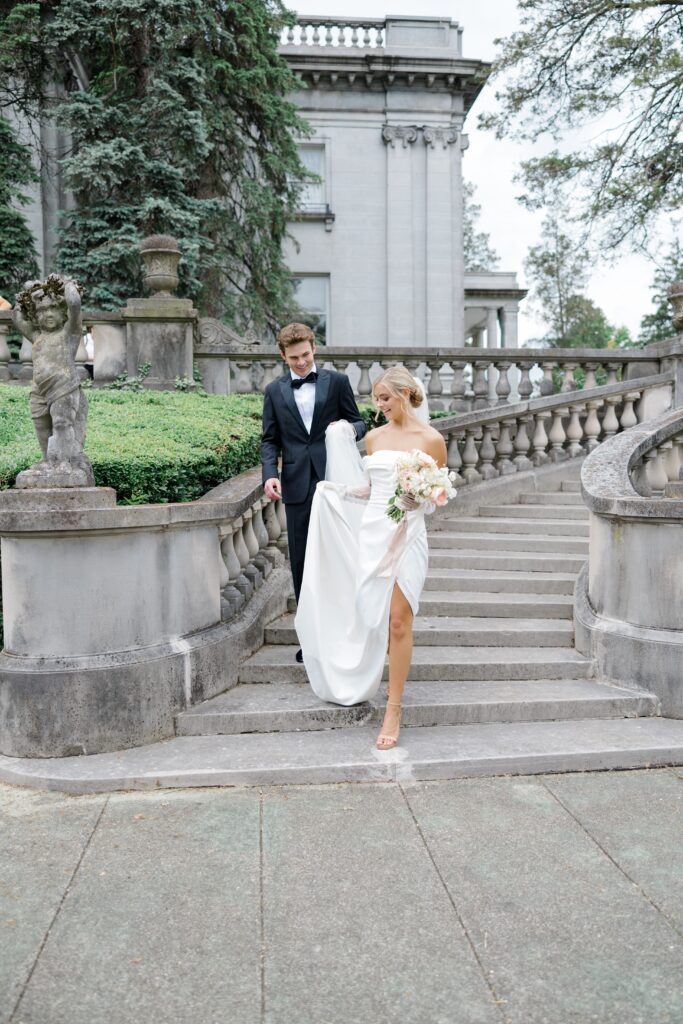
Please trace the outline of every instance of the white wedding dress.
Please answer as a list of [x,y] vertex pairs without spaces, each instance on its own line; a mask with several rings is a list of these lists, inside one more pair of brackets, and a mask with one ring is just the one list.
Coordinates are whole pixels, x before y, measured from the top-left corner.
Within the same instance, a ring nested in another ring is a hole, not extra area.
[[[407,514],[407,530],[400,530],[386,514],[387,503],[395,488],[394,474],[396,462],[404,452],[383,449],[361,459],[355,451],[356,463],[342,460],[344,471],[335,475],[335,451],[330,442],[346,424],[336,424],[328,428],[328,473],[333,479],[319,483],[313,501],[307,544],[304,575],[295,624],[310,684],[319,698],[341,705],[353,705],[372,698],[378,690],[387,653],[390,607],[395,582],[400,587],[416,616],[426,574],[428,554],[424,506]],[[363,487],[370,487],[369,499],[363,500],[348,493]],[[338,483],[338,475],[347,477]]]

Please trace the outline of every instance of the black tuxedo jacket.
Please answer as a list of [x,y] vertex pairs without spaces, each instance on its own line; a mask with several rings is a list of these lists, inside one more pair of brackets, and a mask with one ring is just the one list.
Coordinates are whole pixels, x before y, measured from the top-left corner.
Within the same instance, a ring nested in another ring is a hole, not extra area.
[[303,503],[308,497],[313,470],[317,479],[324,479],[326,464],[325,431],[329,424],[338,420],[348,420],[354,428],[358,439],[363,437],[365,428],[348,379],[343,373],[320,369],[316,386],[315,404],[310,434],[306,430],[295,400],[290,371],[268,385],[265,391],[263,413],[262,455],[263,481],[278,477],[278,457],[282,455],[281,487],[285,504]]

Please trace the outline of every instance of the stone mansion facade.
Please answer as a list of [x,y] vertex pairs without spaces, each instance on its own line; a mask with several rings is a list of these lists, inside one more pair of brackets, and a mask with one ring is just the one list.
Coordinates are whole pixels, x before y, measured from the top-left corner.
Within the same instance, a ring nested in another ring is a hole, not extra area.
[[[526,292],[519,288],[514,272],[466,273],[463,260],[462,213],[462,163],[467,144],[465,119],[485,82],[489,65],[462,56],[462,28],[448,18],[388,17],[383,20],[306,18],[282,33],[280,51],[303,82],[293,99],[314,131],[301,145],[302,160],[319,178],[303,188],[298,218],[291,225],[285,256],[294,278],[298,300],[323,343],[335,346],[445,348],[471,343],[479,347],[516,347],[518,307]],[[47,125],[42,130],[42,142],[48,157],[26,213],[35,237],[42,271],[50,271],[58,213],[70,203],[59,173],[60,135]]]

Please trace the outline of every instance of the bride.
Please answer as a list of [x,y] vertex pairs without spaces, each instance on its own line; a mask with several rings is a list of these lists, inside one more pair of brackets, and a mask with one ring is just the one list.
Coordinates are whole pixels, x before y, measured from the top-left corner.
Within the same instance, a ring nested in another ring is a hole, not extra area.
[[347,706],[371,699],[379,689],[388,645],[389,659],[389,688],[383,724],[376,745],[381,750],[391,749],[398,742],[402,694],[412,660],[412,626],[426,575],[428,556],[424,511],[408,498],[407,530],[399,528],[386,514],[387,503],[395,489],[395,467],[399,456],[417,449],[432,456],[439,466],[447,465],[444,437],[429,425],[423,386],[404,367],[396,366],[381,374],[373,384],[373,400],[388,422],[366,434],[366,456],[361,460],[346,422],[333,423],[327,430],[327,480],[318,484],[312,507],[302,587],[295,623],[310,684],[320,699]]

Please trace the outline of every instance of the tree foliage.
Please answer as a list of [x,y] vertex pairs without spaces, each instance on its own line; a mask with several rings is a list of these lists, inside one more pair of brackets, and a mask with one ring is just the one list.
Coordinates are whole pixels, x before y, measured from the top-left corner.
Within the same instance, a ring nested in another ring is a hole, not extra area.
[[588,279],[590,256],[563,230],[558,213],[548,214],[543,223],[541,243],[531,248],[525,263],[525,270],[532,289],[532,303],[539,319],[547,325],[547,332],[536,342],[553,347],[581,347],[596,348],[625,344],[630,340],[627,328],[614,328],[608,321],[603,311],[584,294]]
[[573,200],[585,227],[599,227],[603,242],[613,247],[627,240],[639,245],[646,243],[649,232],[658,215],[678,208],[683,200],[683,0],[519,0],[522,30],[501,41],[500,55],[494,66],[493,81],[499,84],[496,113],[484,115],[481,122],[501,136],[534,141],[545,133],[557,141],[569,130],[592,128],[591,137],[574,151],[556,149],[547,156],[529,159],[521,166],[526,201],[531,208],[546,205],[547,191],[560,185]]
[[667,299],[666,290],[675,280],[683,280],[683,246],[677,238],[666,253],[655,271],[651,288],[654,311],[643,316],[641,320],[638,342],[643,345],[670,339],[674,333],[671,320],[672,308]]
[[30,150],[17,140],[15,133],[7,120],[0,115],[0,240],[0,294],[11,301],[25,280],[36,276],[38,272],[34,240],[20,207],[27,202],[24,189],[35,180],[37,176],[32,166]]
[[478,224],[481,211],[481,206],[474,201],[475,187],[471,182],[463,182],[463,238],[465,267],[466,271],[487,271],[495,269],[499,263],[499,257],[492,245],[489,234],[480,230]]
[[184,256],[181,266],[182,293],[198,300],[205,312],[224,317],[238,327],[275,321],[291,304],[291,286],[281,253],[288,218],[297,198],[296,184],[307,177],[298,157],[296,138],[308,132],[287,95],[297,82],[277,50],[279,31],[288,16],[280,0],[120,0],[115,4],[94,4],[86,0],[49,0],[41,4],[5,4],[0,27],[0,70],[11,61],[21,74],[0,86],[5,98],[34,118],[55,121],[72,142],[62,166],[76,205],[64,215],[58,254],[60,267],[88,285],[88,303],[112,309],[140,290],[137,244],[145,234],[170,233],[179,239]]

